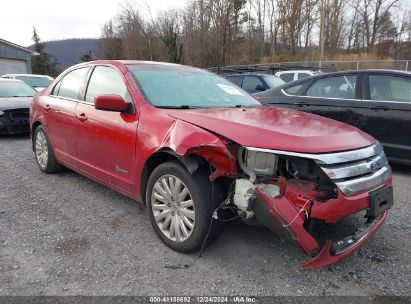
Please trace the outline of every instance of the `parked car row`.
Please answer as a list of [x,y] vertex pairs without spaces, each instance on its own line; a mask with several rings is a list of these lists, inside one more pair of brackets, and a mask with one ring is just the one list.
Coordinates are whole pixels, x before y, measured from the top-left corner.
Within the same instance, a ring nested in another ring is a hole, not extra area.
[[[132,61],[94,61],[73,66],[61,74],[49,87],[35,95],[30,113],[30,121],[33,151],[39,168],[45,173],[57,172],[64,166],[146,204],[153,229],[161,240],[172,249],[183,252],[196,250],[213,241],[221,233],[222,222],[239,217],[246,223],[263,225],[295,241],[311,259],[303,264],[306,269],[321,267],[335,263],[357,251],[379,230],[393,203],[391,170],[381,145],[371,136],[349,125],[330,119],[290,109],[267,107],[227,80],[200,69],[172,64]],[[365,212],[367,218],[362,229],[340,240],[328,239],[325,243],[317,237],[315,227],[318,222],[334,224],[343,218],[358,212]],[[351,81],[344,90],[355,90]]]
[[264,104],[274,106],[291,108],[324,116],[352,125],[373,136],[381,142],[390,161],[405,164],[411,164],[411,73],[403,71],[375,70],[363,70],[359,71],[348,71],[324,74],[285,84],[276,88],[253,95]]
[[255,73],[249,73],[226,75],[224,77],[251,94],[260,92],[277,87],[287,82],[302,79],[319,74],[318,72],[310,70],[289,70],[278,72],[274,75]]
[[258,74],[252,73],[254,74],[236,74],[225,76],[225,78],[240,87],[245,91],[251,94],[254,93],[264,91],[273,88],[277,87],[285,83],[282,79],[278,77],[273,75],[263,74]]

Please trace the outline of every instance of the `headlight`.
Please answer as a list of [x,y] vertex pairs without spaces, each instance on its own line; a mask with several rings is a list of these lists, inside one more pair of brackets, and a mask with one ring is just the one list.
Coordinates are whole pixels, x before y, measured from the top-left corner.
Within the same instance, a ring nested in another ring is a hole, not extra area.
[[277,157],[275,154],[271,153],[255,151],[250,151],[252,150],[245,149],[244,158],[244,162],[247,168],[252,171],[257,175],[274,175],[276,170],[277,162]]

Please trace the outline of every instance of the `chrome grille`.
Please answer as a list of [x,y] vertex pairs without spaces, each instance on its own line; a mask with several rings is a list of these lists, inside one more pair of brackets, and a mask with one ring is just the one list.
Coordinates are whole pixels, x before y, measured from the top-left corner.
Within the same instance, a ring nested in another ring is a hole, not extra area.
[[378,141],[376,144],[360,149],[335,153],[319,154],[310,154],[294,152],[247,147],[248,150],[274,153],[280,155],[286,155],[304,158],[313,160],[346,196],[352,196],[362,192],[371,190],[383,185],[384,181],[391,176],[391,170],[381,145]]
[[[384,153],[381,145],[378,143],[373,146],[358,150],[350,151],[352,154],[343,163],[327,164],[319,164],[320,167],[324,172],[337,186],[345,195],[350,196],[357,194],[364,191],[371,190],[383,184],[386,179],[390,177],[391,173],[391,169]],[[339,153],[336,153],[337,159],[341,159]],[[373,154],[369,152],[373,150]]]

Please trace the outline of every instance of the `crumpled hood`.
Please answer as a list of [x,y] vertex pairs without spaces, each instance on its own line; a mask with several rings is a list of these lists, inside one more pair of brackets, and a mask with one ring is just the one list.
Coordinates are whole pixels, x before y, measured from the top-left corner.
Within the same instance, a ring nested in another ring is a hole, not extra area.
[[264,107],[254,108],[230,108],[208,109],[178,110],[167,110],[171,117],[185,121],[225,137],[243,146],[306,153],[323,153],[357,149],[371,145],[376,142],[374,138],[356,128],[337,121],[316,115],[284,108]]
[[32,97],[0,97],[0,111],[1,111],[24,108],[29,108],[32,101]]

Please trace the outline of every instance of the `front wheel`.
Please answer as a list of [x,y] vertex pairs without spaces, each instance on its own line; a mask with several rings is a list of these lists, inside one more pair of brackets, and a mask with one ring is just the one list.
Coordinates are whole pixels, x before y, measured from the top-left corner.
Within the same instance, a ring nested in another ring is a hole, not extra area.
[[41,170],[46,173],[54,173],[59,171],[63,168],[57,161],[56,159],[45,129],[41,126],[36,128],[34,135],[34,149],[36,161],[40,169]]
[[151,223],[156,233],[159,237],[166,245],[175,250],[181,252],[189,252],[200,248],[208,234],[207,244],[217,237],[221,231],[221,227],[220,223],[213,223],[210,230],[210,226],[212,219],[212,215],[217,202],[213,204],[214,200],[211,194],[211,184],[206,175],[198,172],[192,176],[179,162],[167,162],[157,167],[152,173],[147,184],[146,199],[148,209]]

